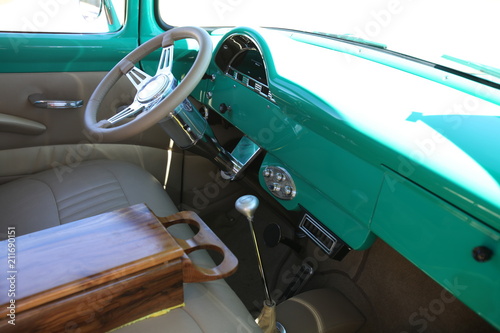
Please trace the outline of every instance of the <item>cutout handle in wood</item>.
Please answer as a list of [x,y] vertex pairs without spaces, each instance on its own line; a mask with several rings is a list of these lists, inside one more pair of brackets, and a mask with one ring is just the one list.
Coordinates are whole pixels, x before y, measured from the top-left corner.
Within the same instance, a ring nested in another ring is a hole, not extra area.
[[[238,266],[238,260],[234,255],[203,221],[196,213],[188,211],[183,211],[167,217],[158,217],[158,220],[167,228],[176,224],[185,223],[192,225],[200,230],[191,238],[185,240],[173,237],[186,253],[182,256],[183,265],[183,272],[184,282],[202,282],[220,279],[232,275],[236,270]],[[200,249],[206,249],[218,252],[223,255],[223,260],[219,265],[213,268],[207,268],[198,266],[186,255]]]

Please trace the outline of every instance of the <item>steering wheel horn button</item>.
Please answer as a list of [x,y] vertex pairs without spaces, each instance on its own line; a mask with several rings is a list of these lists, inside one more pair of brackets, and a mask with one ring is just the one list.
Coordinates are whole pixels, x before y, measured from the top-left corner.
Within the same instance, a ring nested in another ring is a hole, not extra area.
[[161,96],[170,83],[171,81],[166,75],[160,74],[152,78],[141,88],[137,94],[137,100],[142,103],[146,103],[151,101]]

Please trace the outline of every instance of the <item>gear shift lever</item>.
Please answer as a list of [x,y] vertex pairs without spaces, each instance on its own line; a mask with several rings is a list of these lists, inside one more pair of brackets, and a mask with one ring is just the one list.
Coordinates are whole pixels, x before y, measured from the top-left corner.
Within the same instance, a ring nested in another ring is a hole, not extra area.
[[257,257],[260,274],[264,285],[266,297],[263,308],[259,316],[256,320],[256,322],[263,331],[265,333],[286,332],[282,325],[276,322],[276,304],[271,298],[261,259],[260,251],[253,226],[253,221],[255,212],[259,206],[259,202],[258,198],[252,195],[246,195],[239,198],[235,203],[235,207],[240,213],[246,217],[249,223]]
[[253,226],[253,220],[255,212],[259,206],[259,202],[258,198],[252,195],[246,195],[239,198],[235,203],[235,208],[243,215],[247,218],[250,227],[252,238],[254,242],[257,257],[261,278],[263,282],[265,290],[266,297],[266,301],[270,306],[274,303],[271,299],[267,282],[261,259],[260,251]]

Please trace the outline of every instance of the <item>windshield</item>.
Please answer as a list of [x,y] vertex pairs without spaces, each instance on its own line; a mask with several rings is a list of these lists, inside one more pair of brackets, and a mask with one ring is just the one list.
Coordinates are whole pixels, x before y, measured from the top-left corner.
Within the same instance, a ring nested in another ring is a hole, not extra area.
[[[500,47],[498,35],[500,31],[500,0],[340,0],[336,1],[314,0],[215,0],[211,1],[201,0],[172,1],[166,0],[159,0],[160,17],[166,23],[173,26],[194,25],[209,27],[236,26],[244,25],[248,26],[275,27],[312,32],[321,32],[339,35],[347,34],[386,45],[388,49],[430,61],[499,82],[497,77],[466,65],[469,62],[500,69]],[[464,61],[457,62],[452,59],[460,59]]]

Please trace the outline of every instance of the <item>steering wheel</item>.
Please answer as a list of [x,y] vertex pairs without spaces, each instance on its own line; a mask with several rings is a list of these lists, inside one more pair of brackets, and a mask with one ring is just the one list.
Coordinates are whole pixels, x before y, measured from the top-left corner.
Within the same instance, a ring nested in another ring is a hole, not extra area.
[[[197,27],[177,27],[157,36],[138,47],[122,59],[101,81],[90,98],[85,111],[84,123],[87,129],[101,141],[118,141],[140,133],[172,114],[173,110],[185,100],[201,80],[207,69],[212,56],[212,43],[207,31]],[[97,121],[96,116],[103,99],[113,86],[124,74],[129,79],[137,90],[133,103],[126,108],[107,120]],[[178,85],[171,71],[173,61],[174,41],[187,38],[193,38],[198,42],[199,46],[198,54],[190,70]],[[156,74],[152,77],[135,66],[135,64],[161,46],[162,52]],[[133,116],[137,116],[131,121],[117,126],[112,126],[125,119]]]

